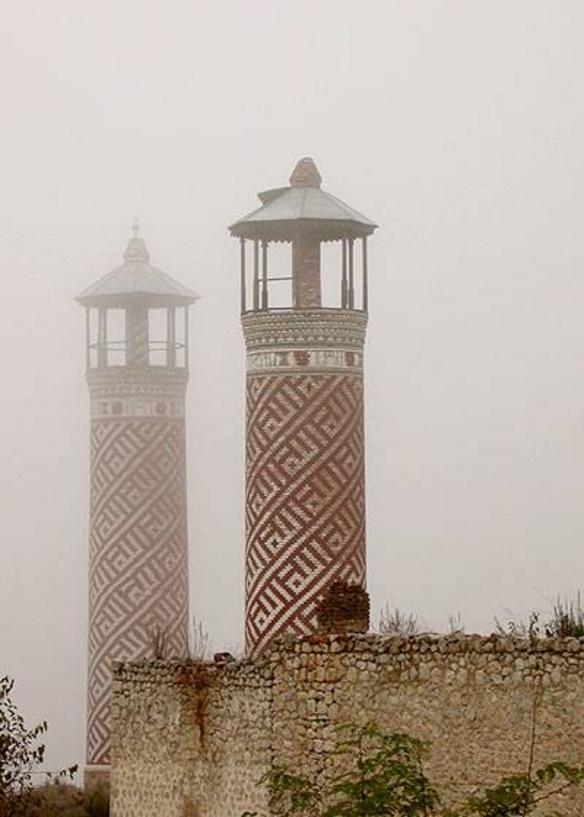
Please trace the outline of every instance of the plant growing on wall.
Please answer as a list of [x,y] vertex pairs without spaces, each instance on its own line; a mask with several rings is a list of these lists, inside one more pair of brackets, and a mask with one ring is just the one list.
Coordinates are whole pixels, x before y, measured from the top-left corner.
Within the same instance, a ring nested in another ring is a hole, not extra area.
[[409,636],[417,634],[420,629],[419,623],[416,615],[412,613],[405,613],[398,608],[391,608],[388,602],[381,611],[378,629],[380,633],[386,635],[400,635]]
[[531,611],[526,622],[520,619],[511,619],[504,623],[495,618],[496,632],[501,635],[510,635],[516,637],[527,638],[532,642],[543,638],[564,637],[573,637],[580,638],[584,637],[584,609],[582,605],[581,595],[579,591],[574,598],[563,598],[558,595],[551,612],[545,615],[538,611]]
[[[555,795],[566,791],[584,781],[584,767],[575,767],[556,760],[537,769],[533,768],[535,733],[533,728],[527,771],[506,776],[494,786],[481,788],[455,810],[444,807],[436,785],[428,777],[423,766],[430,744],[407,734],[398,732],[384,733],[374,725],[360,726],[350,724],[340,727],[335,752],[342,771],[322,788],[282,766],[273,766],[261,779],[260,784],[266,786],[269,794],[271,813],[287,817],[524,817]],[[253,817],[252,813],[247,812],[243,817]]]

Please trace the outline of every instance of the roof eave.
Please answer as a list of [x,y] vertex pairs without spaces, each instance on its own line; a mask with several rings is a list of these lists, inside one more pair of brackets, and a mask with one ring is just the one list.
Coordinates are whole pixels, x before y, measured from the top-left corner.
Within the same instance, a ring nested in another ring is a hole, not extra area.
[[200,299],[199,295],[193,292],[189,294],[146,292],[126,292],[128,293],[88,294],[82,293],[74,298],[76,302],[85,307],[108,308],[118,307],[123,308],[135,304],[139,304],[153,308],[171,306],[188,306]]
[[232,236],[240,238],[291,241],[301,232],[316,233],[324,241],[365,237],[372,234],[378,225],[372,222],[360,222],[350,219],[324,219],[304,217],[295,219],[269,219],[249,221],[243,219],[236,222],[228,228]]

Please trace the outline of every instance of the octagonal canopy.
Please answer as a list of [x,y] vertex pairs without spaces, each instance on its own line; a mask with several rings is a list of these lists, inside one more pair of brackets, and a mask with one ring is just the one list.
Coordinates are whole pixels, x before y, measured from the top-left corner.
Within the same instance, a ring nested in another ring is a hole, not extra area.
[[313,160],[307,156],[298,162],[290,178],[290,185],[258,193],[262,206],[237,221],[229,227],[231,235],[242,238],[281,241],[291,241],[300,234],[309,234],[318,240],[325,241],[364,237],[373,233],[377,225],[355,209],[320,188],[321,177]]
[[177,281],[158,268],[150,265],[150,256],[143,238],[137,235],[138,226],[134,225],[134,235],[130,240],[124,255],[124,263],[98,280],[76,297],[76,301],[85,306],[94,307],[122,307],[137,301],[149,306],[179,306],[193,303],[198,297],[194,292]]

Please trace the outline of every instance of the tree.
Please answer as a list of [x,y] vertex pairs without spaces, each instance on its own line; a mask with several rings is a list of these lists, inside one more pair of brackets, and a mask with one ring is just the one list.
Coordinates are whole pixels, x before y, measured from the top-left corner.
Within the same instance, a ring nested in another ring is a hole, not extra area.
[[533,768],[535,732],[533,728],[527,768],[525,772],[507,776],[495,785],[476,792],[456,810],[444,808],[437,789],[424,771],[424,763],[430,744],[404,733],[383,733],[373,723],[363,727],[350,724],[340,727],[335,753],[339,758],[342,771],[323,787],[280,766],[272,767],[259,782],[268,788],[271,811],[283,817],[526,817],[542,802],[584,781],[584,767],[574,767],[560,761],[553,761],[538,769]]
[[[26,813],[33,787],[33,773],[36,766],[43,762],[45,747],[41,740],[48,728],[45,720],[31,729],[27,728],[11,697],[14,681],[6,676],[0,679],[0,817],[10,817]],[[58,776],[73,776],[78,766],[74,766],[60,772]]]

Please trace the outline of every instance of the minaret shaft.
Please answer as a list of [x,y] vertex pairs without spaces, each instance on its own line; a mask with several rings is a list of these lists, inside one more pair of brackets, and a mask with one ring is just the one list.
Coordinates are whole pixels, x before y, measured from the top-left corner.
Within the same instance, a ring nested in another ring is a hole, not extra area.
[[109,698],[112,663],[117,660],[129,660],[153,655],[156,637],[160,639],[165,656],[185,656],[187,648],[188,616],[188,587],[184,399],[186,378],[164,372],[131,370],[120,367],[90,373],[88,377],[91,402],[90,539],[87,764],[100,766],[109,763]]
[[337,579],[365,586],[365,495],[363,407],[363,349],[367,319],[363,313],[336,310],[308,309],[248,313],[242,318],[247,350],[246,470],[246,644],[248,653],[258,653],[274,638],[285,633],[306,634],[316,630],[316,606],[324,590]]

